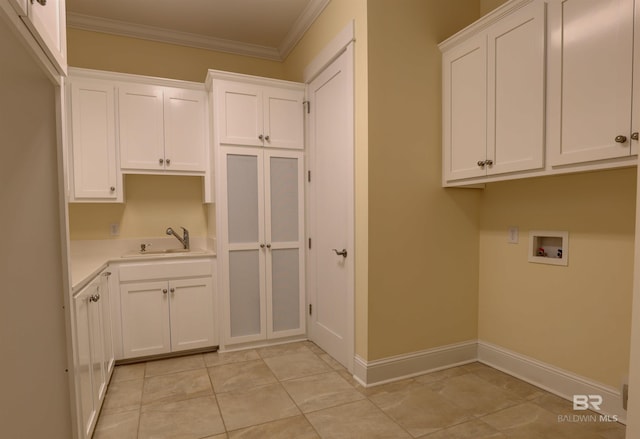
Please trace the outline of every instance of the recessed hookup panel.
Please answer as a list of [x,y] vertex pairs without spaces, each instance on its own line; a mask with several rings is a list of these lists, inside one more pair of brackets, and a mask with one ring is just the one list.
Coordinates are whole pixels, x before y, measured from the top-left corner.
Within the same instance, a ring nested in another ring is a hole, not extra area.
[[568,231],[536,231],[529,231],[529,243],[528,262],[565,266],[568,265],[569,236]]

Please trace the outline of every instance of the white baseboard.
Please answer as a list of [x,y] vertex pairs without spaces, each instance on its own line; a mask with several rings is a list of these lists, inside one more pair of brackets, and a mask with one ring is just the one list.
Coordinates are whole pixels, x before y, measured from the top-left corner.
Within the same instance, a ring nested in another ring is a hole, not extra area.
[[477,357],[477,341],[473,340],[412,353],[404,355],[395,356],[369,362],[356,355],[354,363],[354,377],[362,386],[369,387],[414,376],[476,361]]
[[493,344],[478,340],[478,361],[550,392],[572,402],[573,395],[599,395],[604,398],[599,413],[612,416],[617,416],[618,421],[626,425],[626,413],[623,408],[621,392],[613,388],[551,365],[517,353]]
[[600,413],[605,415],[616,416],[620,423],[626,424],[626,413],[623,408],[621,392],[613,388],[554,366],[484,341],[474,340],[377,360],[367,361],[355,355],[353,376],[363,387],[370,387],[468,363],[479,361],[572,402],[573,395],[599,395],[603,397]]

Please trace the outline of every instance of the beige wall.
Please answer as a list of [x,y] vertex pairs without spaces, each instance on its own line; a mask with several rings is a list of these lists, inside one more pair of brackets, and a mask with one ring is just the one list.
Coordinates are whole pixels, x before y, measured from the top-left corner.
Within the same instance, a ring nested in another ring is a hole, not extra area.
[[369,216],[368,205],[368,76],[367,55],[367,0],[332,0],[286,60],[284,64],[286,79],[297,81],[304,81],[303,74],[305,68],[334,37],[352,21],[354,21],[356,38],[354,59],[355,89],[355,239],[355,284],[355,304],[356,308],[355,329],[355,353],[365,359],[368,355],[368,329],[368,220]]
[[70,66],[183,80],[204,82],[208,68],[276,78],[283,78],[283,63],[202,49],[188,47],[145,40],[68,28],[67,32],[68,46],[68,61]]
[[484,15],[501,5],[505,3],[506,3],[507,0],[480,0],[480,15]]
[[[589,378],[618,388],[628,371],[632,284],[633,274],[636,177],[635,168],[488,184],[483,194],[480,230],[480,287],[479,338]],[[544,265],[527,262],[529,230],[560,230],[569,232],[569,267]],[[517,245],[507,243],[507,231],[510,226],[519,226],[519,241]]]
[[438,1],[403,0],[400,7],[396,0],[370,0],[368,4],[369,58],[369,361],[477,338],[478,240],[479,191],[462,189],[444,190],[441,185],[441,56],[437,44],[479,18],[479,2],[475,0]]
[[[163,237],[167,227],[177,228],[181,226],[187,228],[192,236],[207,236],[207,225],[208,211],[207,206],[202,204],[203,182],[202,177],[141,175],[126,175],[125,180],[125,204],[72,203],[69,207],[71,240],[92,239],[117,239],[151,237]],[[110,236],[110,224],[120,224],[120,234],[117,238]]]

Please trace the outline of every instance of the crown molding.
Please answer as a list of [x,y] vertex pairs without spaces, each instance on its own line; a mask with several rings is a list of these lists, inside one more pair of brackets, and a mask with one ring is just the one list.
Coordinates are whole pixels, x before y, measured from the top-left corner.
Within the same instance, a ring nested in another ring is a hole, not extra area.
[[281,61],[280,55],[277,49],[270,47],[251,44],[190,33],[108,19],[69,12],[67,16],[67,23],[68,27],[84,30],[112,34],[166,43],[236,54]]
[[70,12],[67,13],[67,26],[72,28],[167,43],[216,51],[277,61],[283,61],[300,40],[331,0],[311,0],[286,36],[281,45],[277,48],[212,37],[191,33],[103,18]]
[[302,13],[298,18],[282,42],[278,49],[281,60],[285,60],[290,53],[302,38],[306,32],[320,15],[329,3],[332,0],[311,0],[310,2]]

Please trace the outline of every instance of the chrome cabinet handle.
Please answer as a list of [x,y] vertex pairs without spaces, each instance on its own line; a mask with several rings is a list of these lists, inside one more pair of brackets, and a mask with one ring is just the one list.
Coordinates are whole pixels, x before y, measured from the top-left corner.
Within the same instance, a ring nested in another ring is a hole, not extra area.
[[615,140],[616,143],[625,143],[627,141],[627,137],[622,135],[617,135],[619,136],[616,136],[614,140]]
[[347,256],[347,250],[345,249],[341,249],[343,250],[339,251],[336,249],[331,249],[337,254],[335,255],[343,256],[343,258],[346,258]]

